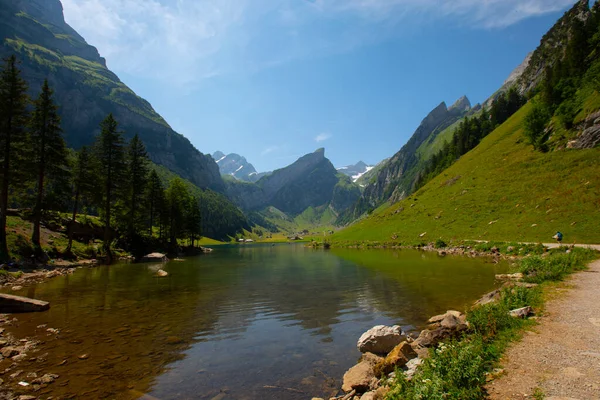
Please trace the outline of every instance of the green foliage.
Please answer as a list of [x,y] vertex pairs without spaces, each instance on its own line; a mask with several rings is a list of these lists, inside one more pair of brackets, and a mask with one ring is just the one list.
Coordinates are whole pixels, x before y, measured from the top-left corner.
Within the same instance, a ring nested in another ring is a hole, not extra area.
[[595,253],[593,250],[573,248],[570,253],[560,252],[554,253],[551,257],[534,256],[523,259],[520,265],[520,272],[525,275],[525,281],[535,283],[539,283],[547,281],[560,281],[573,272],[583,269],[586,263],[595,257]]
[[447,247],[447,243],[445,242],[440,238],[441,239],[437,239],[435,243],[435,248],[439,249],[441,248],[445,248]]
[[125,148],[123,134],[118,129],[118,124],[111,113],[101,122],[101,133],[97,138],[94,150],[97,161],[97,165],[99,169],[97,174],[102,192],[102,200],[100,204],[100,208],[103,213],[105,227],[104,250],[109,263],[112,259],[111,246],[112,238],[111,217],[113,209],[119,202],[122,198],[122,194],[124,189],[126,165],[125,154]]
[[43,210],[48,210],[47,197],[47,187],[52,184],[59,185],[64,189],[60,192],[68,192],[68,187],[70,175],[70,166],[68,162],[68,154],[65,142],[63,138],[58,109],[53,100],[53,92],[46,79],[39,96],[34,102],[34,107],[31,117],[28,144],[31,150],[27,157],[28,171],[29,178],[35,182],[36,197],[34,211],[32,241],[36,251],[41,252],[40,235],[40,224]]
[[146,193],[148,182],[149,167],[148,169],[149,159],[145,147],[138,135],[136,133],[128,144],[126,155],[126,164],[127,166],[125,180],[126,182],[125,187],[127,203],[125,207],[127,219],[127,229],[128,233],[131,237],[139,235],[146,225],[146,220],[147,212],[144,200]]
[[410,381],[405,380],[404,374],[398,372],[393,384],[393,388],[386,399],[395,400],[440,399],[452,399],[459,400],[480,399],[484,397],[483,385],[485,381],[485,376],[489,362],[486,358],[484,342],[480,336],[475,336],[459,341],[451,341],[446,344],[442,344],[432,352],[431,357],[427,358]]
[[542,151],[547,151],[546,142],[549,134],[546,128],[551,116],[546,105],[542,103],[534,101],[531,110],[524,120],[524,134],[534,149]]
[[0,206],[0,262],[10,258],[6,234],[6,211],[8,207],[9,186],[18,184],[21,172],[20,167],[23,163],[23,155],[26,150],[26,128],[28,116],[27,107],[29,99],[27,95],[27,84],[22,78],[17,63],[16,57],[12,56],[5,60],[4,66],[0,72]]

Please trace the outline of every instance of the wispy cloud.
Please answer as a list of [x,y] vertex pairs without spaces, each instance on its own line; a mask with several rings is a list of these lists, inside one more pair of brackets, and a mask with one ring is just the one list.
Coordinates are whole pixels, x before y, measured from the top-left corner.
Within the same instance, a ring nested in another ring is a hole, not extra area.
[[261,152],[261,156],[264,156],[274,152],[278,150],[279,148],[279,146],[271,146],[266,148]]
[[325,141],[331,138],[333,136],[329,133],[322,133],[317,136],[316,136],[314,140],[318,143]]
[[111,67],[120,72],[125,72],[182,86],[192,84],[217,75],[245,73],[275,66],[296,59],[334,52],[343,52],[398,33],[396,28],[415,21],[431,22],[442,19],[476,29],[496,29],[505,27],[525,19],[560,10],[573,4],[574,0],[316,0],[84,0],[62,0],[67,21],[106,57]]

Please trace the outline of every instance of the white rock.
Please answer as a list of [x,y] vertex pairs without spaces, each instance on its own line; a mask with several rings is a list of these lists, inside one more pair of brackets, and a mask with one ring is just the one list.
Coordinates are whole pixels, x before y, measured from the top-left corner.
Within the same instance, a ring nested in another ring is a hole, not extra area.
[[388,354],[392,349],[403,341],[403,333],[400,326],[391,326],[377,325],[366,332],[358,339],[357,346],[362,353],[369,352],[377,354]]

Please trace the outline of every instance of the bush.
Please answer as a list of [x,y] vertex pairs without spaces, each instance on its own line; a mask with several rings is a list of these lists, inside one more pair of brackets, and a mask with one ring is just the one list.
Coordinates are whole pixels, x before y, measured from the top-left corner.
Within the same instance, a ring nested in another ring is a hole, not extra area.
[[441,239],[437,239],[435,243],[435,248],[439,249],[442,248],[446,248],[448,244]]
[[525,281],[533,283],[541,283],[547,281],[560,281],[569,274],[576,271],[584,269],[586,264],[595,257],[595,251],[587,249],[573,248],[570,253],[554,252],[548,257],[533,256],[523,259],[520,264],[520,272],[525,275]]
[[485,374],[488,368],[490,361],[487,357],[483,340],[480,336],[474,335],[473,337],[459,341],[452,341],[447,344],[441,344],[423,364],[410,382],[405,380],[404,374],[398,373],[394,382],[395,386],[387,398],[407,400],[418,399],[454,399],[458,400],[479,399],[483,398],[484,394],[482,386],[485,382]]

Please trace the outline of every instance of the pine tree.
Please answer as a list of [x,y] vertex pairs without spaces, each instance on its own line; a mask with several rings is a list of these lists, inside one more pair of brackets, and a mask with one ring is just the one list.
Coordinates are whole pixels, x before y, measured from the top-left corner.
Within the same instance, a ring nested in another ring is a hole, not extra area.
[[171,181],[166,193],[166,196],[169,219],[169,238],[170,244],[173,248],[177,247],[177,239],[181,238],[185,233],[185,219],[186,213],[189,203],[189,194],[187,189],[183,182],[180,178],[176,178]]
[[33,212],[33,223],[32,242],[38,256],[41,252],[40,235],[40,227],[42,212],[45,208],[45,189],[48,182],[68,176],[69,170],[67,149],[62,134],[58,109],[53,100],[53,92],[50,88],[46,79],[40,95],[34,102],[34,109],[31,116],[30,127],[30,138],[31,153],[29,173],[36,182],[35,190],[36,194]]
[[194,242],[197,238],[199,240],[201,236],[201,216],[200,203],[199,199],[194,197],[190,197],[186,221],[187,226],[186,229],[190,239],[191,247],[194,247]]
[[127,167],[128,215],[128,234],[132,237],[140,232],[143,225],[144,213],[144,197],[146,188],[148,181],[148,165],[149,159],[144,145],[137,134],[130,141],[127,151]]
[[73,178],[74,199],[73,204],[72,219],[68,231],[68,245],[66,251],[67,255],[71,253],[74,226],[76,221],[80,200],[82,196],[90,196],[96,191],[95,184],[96,180],[94,174],[94,167],[92,158],[88,148],[84,146],[79,151],[74,165]]
[[19,161],[26,138],[26,125],[28,116],[27,107],[29,100],[27,94],[27,84],[21,77],[21,73],[17,66],[17,61],[14,55],[5,60],[4,68],[0,72],[0,261],[7,261],[10,257],[7,244],[6,229],[9,187],[13,184],[16,167],[20,165]]
[[124,173],[126,169],[125,154],[125,148],[123,134],[118,129],[118,123],[110,113],[105,120],[101,123],[101,132],[96,141],[95,148],[95,154],[98,164],[98,175],[103,191],[101,208],[105,225],[104,243],[103,244],[107,263],[112,263],[112,255],[111,246],[112,236],[111,219],[113,207],[118,203],[122,196],[124,177]]
[[156,218],[160,216],[161,208],[163,201],[164,195],[164,191],[162,183],[158,175],[155,170],[152,170],[149,177],[148,188],[148,195],[147,204],[149,215],[149,223],[150,235],[152,235],[152,231]]

